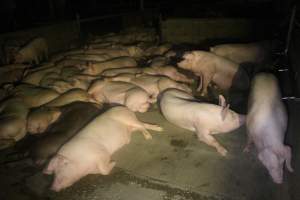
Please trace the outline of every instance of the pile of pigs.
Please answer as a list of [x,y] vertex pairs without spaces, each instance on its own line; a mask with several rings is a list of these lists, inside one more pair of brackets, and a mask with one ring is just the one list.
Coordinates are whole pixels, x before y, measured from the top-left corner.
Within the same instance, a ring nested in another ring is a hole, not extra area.
[[[136,31],[92,37],[83,47],[68,50],[54,55],[48,58],[48,49],[46,40],[41,37],[33,38],[8,59],[13,63],[0,67],[1,85],[0,149],[8,148],[29,134],[39,137],[30,150],[31,157],[36,165],[45,165],[44,173],[55,175],[51,189],[58,191],[71,185],[88,174],[108,175],[116,163],[111,160],[111,155],[130,142],[132,131],[140,131],[147,140],[153,138],[147,130],[164,131],[159,125],[142,122],[136,118],[135,112],[147,112],[151,105],[158,102],[161,113],[167,120],[175,125],[195,132],[199,140],[215,148],[222,156],[226,156],[227,151],[212,135],[229,132],[246,123],[248,135],[248,142],[244,151],[249,151],[251,143],[255,144],[259,159],[268,170],[274,182],[282,183],[284,162],[288,170],[292,172],[290,147],[283,144],[287,123],[287,114],[282,102],[277,80],[271,73],[257,73],[251,81],[248,112],[247,117],[230,109],[223,95],[219,95],[219,105],[202,101],[194,97],[191,84],[196,81],[180,71],[190,71],[200,77],[197,92],[201,91],[201,96],[206,96],[209,88],[213,86],[225,91],[232,87],[241,63],[247,62],[260,63],[267,53],[259,43],[235,44],[227,44],[211,47],[209,52],[197,50],[185,52],[176,66],[169,65],[172,58],[178,56],[170,44],[158,44],[154,32]],[[110,104],[109,109],[104,109],[104,104]]]

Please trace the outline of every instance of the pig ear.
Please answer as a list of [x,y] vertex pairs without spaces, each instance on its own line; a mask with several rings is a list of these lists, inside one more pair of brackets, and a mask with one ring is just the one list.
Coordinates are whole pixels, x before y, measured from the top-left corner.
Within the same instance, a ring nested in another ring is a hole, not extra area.
[[221,115],[222,120],[224,121],[224,119],[225,119],[229,109],[230,105],[228,103],[228,105],[222,108]]
[[195,59],[194,58],[194,54],[192,52],[188,52],[184,54],[183,58],[189,60]]
[[290,172],[293,172],[293,169],[291,165],[291,149],[290,147],[285,145],[283,149],[283,152],[282,153],[285,160],[285,164],[287,168]]
[[219,95],[219,106],[222,106],[223,108],[226,107],[226,101],[223,95]]

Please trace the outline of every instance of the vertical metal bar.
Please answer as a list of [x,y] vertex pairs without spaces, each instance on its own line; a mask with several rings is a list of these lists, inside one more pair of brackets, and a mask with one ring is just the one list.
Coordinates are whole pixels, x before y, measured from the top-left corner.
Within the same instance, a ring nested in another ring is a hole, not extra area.
[[286,46],[284,52],[285,55],[287,55],[290,44],[292,33],[294,25],[295,18],[296,14],[296,7],[297,9],[296,5],[294,5],[292,11],[291,17],[290,20],[289,27],[286,40]]

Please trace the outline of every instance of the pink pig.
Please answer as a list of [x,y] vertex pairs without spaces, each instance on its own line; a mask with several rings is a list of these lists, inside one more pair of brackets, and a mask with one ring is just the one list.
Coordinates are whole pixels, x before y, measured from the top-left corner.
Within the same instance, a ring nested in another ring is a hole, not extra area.
[[135,114],[125,107],[117,106],[96,117],[68,142],[63,145],[57,153],[50,161],[47,167],[44,169],[44,173],[49,174],[54,174],[54,180],[51,189],[55,191],[60,191],[60,190],[70,186],[81,178],[89,174],[100,174],[105,175],[109,174],[113,167],[115,166],[116,162],[112,161],[111,158],[112,154],[130,142],[131,138],[131,133],[134,131],[141,131],[146,140],[152,138],[151,134],[146,130],[149,129],[157,131],[162,131],[162,128],[156,125],[141,122],[137,119]]
[[219,153],[223,156],[227,155],[227,150],[221,145],[218,142],[213,136],[214,134],[225,133],[229,132],[243,125],[245,121],[245,117],[242,115],[240,115],[229,109],[229,105],[226,106],[226,103],[224,97],[220,95],[219,98],[219,105],[214,105],[214,104],[198,102],[194,97],[187,93],[183,91],[176,89],[167,89],[162,95],[160,101],[160,105],[161,111],[164,117],[170,122],[180,127],[191,131],[196,132],[197,136],[200,141],[204,142],[209,145],[216,148]]
[[284,161],[288,170],[292,172],[293,170],[291,166],[291,151],[290,147],[283,144],[285,134],[287,127],[287,115],[286,110],[281,100],[281,95],[278,86],[278,81],[274,75],[267,73],[260,73],[254,77],[250,95],[248,113],[246,122],[248,134],[248,142],[245,151],[249,151],[250,143],[254,143],[258,153],[258,158],[267,169],[272,178],[275,183],[282,183],[283,175],[283,169]]

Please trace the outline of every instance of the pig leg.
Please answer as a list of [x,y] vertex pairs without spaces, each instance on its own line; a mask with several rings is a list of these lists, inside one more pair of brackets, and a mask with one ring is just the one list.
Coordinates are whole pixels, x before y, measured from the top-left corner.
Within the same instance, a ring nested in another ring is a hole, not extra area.
[[135,118],[135,123],[130,125],[132,126],[134,130],[138,130],[141,131],[144,136],[146,140],[151,139],[152,139],[152,137],[150,133],[147,129],[153,130],[161,132],[163,130],[160,126],[146,123],[141,122],[136,119]]
[[[202,77],[201,83],[202,81],[202,89],[201,96],[205,96],[207,93],[208,86],[211,81],[213,76],[212,75],[209,71],[208,73],[207,73],[203,75],[202,75],[201,79]],[[199,91],[201,90],[196,90]]]
[[202,73],[200,73],[195,75],[199,76],[199,81],[198,86],[196,90],[196,91],[200,92],[202,88],[203,84],[203,77]]
[[221,145],[220,145],[214,137],[209,134],[211,133],[207,130],[204,130],[198,127],[196,127],[196,133],[198,137],[199,140],[205,143],[210,146],[215,147],[218,152],[223,156],[226,156],[227,152],[227,150]]

